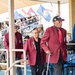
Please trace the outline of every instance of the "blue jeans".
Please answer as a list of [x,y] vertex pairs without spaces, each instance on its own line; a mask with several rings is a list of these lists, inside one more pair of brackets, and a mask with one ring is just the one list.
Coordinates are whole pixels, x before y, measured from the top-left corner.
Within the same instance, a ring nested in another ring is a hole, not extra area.
[[[17,67],[17,70],[16,68],[17,75],[22,75],[22,72],[21,67]],[[20,60],[20,58],[16,58],[16,60]],[[20,66],[20,63],[16,63],[19,64]]]

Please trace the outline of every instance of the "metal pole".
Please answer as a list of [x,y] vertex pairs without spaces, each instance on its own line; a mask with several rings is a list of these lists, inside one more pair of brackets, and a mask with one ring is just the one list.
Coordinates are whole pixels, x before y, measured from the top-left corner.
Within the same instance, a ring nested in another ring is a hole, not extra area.
[[[9,44],[10,56],[10,67],[13,63],[14,59],[13,55],[14,57],[12,50],[13,49],[15,49],[15,43],[14,30],[14,0],[8,0],[8,8],[9,14],[8,12],[9,16],[9,40],[10,46]],[[13,75],[17,75],[15,73],[15,69],[13,67],[10,71],[10,75],[12,74]]]
[[[28,74],[26,72],[26,61],[24,63],[24,75]],[[26,53],[24,50],[24,60],[26,60]]]
[[58,1],[58,14],[60,17],[60,1]]
[[[6,51],[7,55],[7,70],[9,66],[8,55],[8,51]],[[9,75],[9,72],[6,74]]]

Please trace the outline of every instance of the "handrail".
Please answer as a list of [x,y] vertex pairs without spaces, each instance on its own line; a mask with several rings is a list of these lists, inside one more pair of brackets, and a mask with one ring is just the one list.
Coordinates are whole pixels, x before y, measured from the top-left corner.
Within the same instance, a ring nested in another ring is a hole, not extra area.
[[24,65],[19,65],[17,64],[13,66],[18,67],[24,68]]
[[[22,49],[13,49],[10,51],[15,52],[23,52],[24,54],[24,59],[18,60],[13,62],[13,64],[5,71],[5,75],[7,75],[10,70],[14,67],[24,67],[24,72],[25,70],[24,75],[26,75],[26,59],[25,55],[26,57],[26,52]],[[20,62],[24,62],[24,66],[22,65],[18,65],[15,63],[19,63]]]
[[75,43],[66,43],[66,45],[75,45]]
[[6,49],[0,49],[0,51],[9,51]]
[[25,60],[18,60],[14,62],[11,67],[8,68],[5,72],[5,74],[13,68],[15,64],[18,64],[16,63],[27,61]]
[[22,49],[13,49],[10,51],[17,52],[24,52],[24,50]]
[[7,65],[7,63],[0,63],[0,65]]

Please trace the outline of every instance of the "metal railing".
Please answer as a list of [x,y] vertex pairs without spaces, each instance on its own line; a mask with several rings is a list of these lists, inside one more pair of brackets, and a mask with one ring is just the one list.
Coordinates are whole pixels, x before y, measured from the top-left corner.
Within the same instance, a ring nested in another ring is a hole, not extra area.
[[[6,49],[0,49],[1,52],[5,51],[7,56],[6,61],[6,63],[1,63],[0,61],[0,65],[5,65],[7,69],[8,67],[8,50]],[[8,74],[7,73],[7,75],[8,75]]]
[[[23,67],[24,69],[24,75],[26,75],[26,52],[22,49],[13,49],[10,51],[15,52],[23,52],[24,54],[24,59],[18,60],[13,62],[13,64],[5,71],[5,75],[8,75],[8,72],[14,67]],[[16,64],[20,62],[24,62],[24,65],[18,65]]]
[[66,45],[75,45],[75,43],[66,43]]
[[20,62],[25,62],[27,60],[18,60],[14,62],[11,67],[10,67],[5,71],[5,75],[7,75],[7,74],[14,66],[17,67],[24,67],[24,65],[14,65]]
[[[11,65],[8,69],[8,62],[9,64],[8,59],[8,50],[4,49],[0,49],[0,51],[6,51],[7,55],[7,62],[5,63],[0,63],[0,65],[6,65],[7,66],[7,70],[5,71],[5,75],[9,75],[8,72],[14,67],[23,67],[24,69],[24,75],[26,75],[26,52],[22,49],[13,49],[10,51],[15,52],[23,52],[24,54],[24,60],[22,59],[23,60],[18,60],[13,62],[12,67]],[[20,62],[24,62],[24,65],[18,65],[16,64]],[[75,45],[75,43],[67,43],[67,45]]]

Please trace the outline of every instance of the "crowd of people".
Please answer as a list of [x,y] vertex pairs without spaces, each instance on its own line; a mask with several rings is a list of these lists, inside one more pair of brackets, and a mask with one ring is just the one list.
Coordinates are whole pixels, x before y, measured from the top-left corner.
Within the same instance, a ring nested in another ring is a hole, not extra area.
[[[26,36],[24,41],[24,45],[23,46],[22,34],[18,31],[19,27],[16,25],[14,25],[15,33],[15,49],[24,49],[26,52],[28,58],[28,62],[30,66],[32,75],[42,75],[42,72],[44,68],[44,63],[48,63],[48,57],[50,54],[50,58],[49,63],[53,64],[53,66],[54,72],[53,70],[54,75],[62,75],[64,64],[66,61],[67,57],[67,53],[66,36],[67,32],[66,31],[63,27],[62,29],[62,22],[65,20],[63,19],[59,16],[55,16],[53,19],[53,26],[50,27],[45,30],[47,31],[44,31],[43,26],[43,24],[38,25],[37,27],[33,29],[32,33],[32,37]],[[9,32],[6,32],[4,36],[4,46],[8,51],[10,56],[9,44],[10,46],[9,37]],[[21,52],[16,52],[15,54],[15,58],[16,60],[20,60],[23,53]],[[21,68],[17,68],[17,75],[22,75],[22,73]],[[20,64],[19,62],[18,64]],[[10,60],[10,57],[9,58]]]

